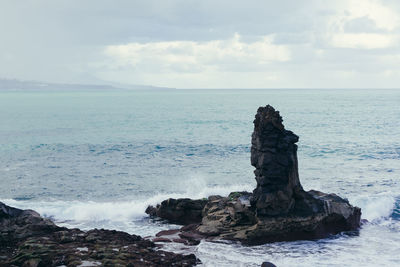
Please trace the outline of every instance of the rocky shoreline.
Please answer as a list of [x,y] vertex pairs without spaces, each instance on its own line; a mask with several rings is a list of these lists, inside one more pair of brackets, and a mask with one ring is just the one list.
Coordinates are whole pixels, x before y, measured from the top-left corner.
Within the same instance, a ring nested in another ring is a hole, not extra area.
[[285,129],[280,113],[268,105],[258,109],[254,122],[254,131],[252,135],[251,158],[251,164],[256,168],[255,173],[257,185],[253,192],[232,192],[228,197],[216,196],[211,196],[206,199],[197,200],[185,199],[168,199],[155,207],[149,206],[145,212],[154,217],[159,217],[171,222],[186,225],[175,232],[162,232],[158,233],[158,240],[172,243],[177,236],[193,244],[203,239],[211,241],[229,240],[238,241],[247,245],[256,245],[279,241],[310,240],[323,238],[346,231],[356,231],[360,226],[361,209],[353,206],[346,200],[334,194],[329,194],[313,190],[305,191],[301,185],[298,172],[297,144],[299,137],[292,132]]
[[0,202],[0,267],[22,266],[26,267],[57,266],[181,266],[194,266],[201,262],[193,254],[183,255],[161,250],[160,246],[139,236],[113,230],[96,229],[85,232],[78,229],[71,229],[57,226],[50,220],[42,217],[33,210],[21,210],[6,205]]
[[[238,241],[246,245],[256,245],[279,241],[310,240],[323,238],[346,231],[356,231],[360,226],[361,209],[353,206],[346,200],[334,194],[329,194],[313,190],[305,191],[301,185],[298,172],[297,146],[298,136],[284,128],[279,112],[269,105],[258,109],[254,122],[254,131],[252,135],[251,164],[256,168],[254,172],[256,177],[257,185],[253,192],[233,192],[226,196],[211,196],[207,198],[194,200],[188,198],[164,200],[156,206],[149,206],[146,211],[150,216],[163,219],[171,223],[183,225],[180,229],[160,231],[155,237],[144,238],[119,231],[99,229],[84,231],[57,226],[50,220],[42,217],[34,211],[17,209],[0,202],[0,266],[25,266],[29,267],[52,266],[193,266],[202,262],[193,254],[185,255],[163,251],[160,243],[173,242],[190,246],[197,245],[202,241]],[[266,262],[261,266],[275,266]]]

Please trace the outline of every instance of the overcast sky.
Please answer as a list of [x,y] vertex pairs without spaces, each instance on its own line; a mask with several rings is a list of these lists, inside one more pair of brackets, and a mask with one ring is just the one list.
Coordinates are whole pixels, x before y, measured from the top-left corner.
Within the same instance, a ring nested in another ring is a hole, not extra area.
[[301,0],[260,1],[176,0],[141,1],[127,0],[0,0],[0,78],[75,83],[100,83],[104,81],[184,88],[399,88],[400,82],[400,0]]

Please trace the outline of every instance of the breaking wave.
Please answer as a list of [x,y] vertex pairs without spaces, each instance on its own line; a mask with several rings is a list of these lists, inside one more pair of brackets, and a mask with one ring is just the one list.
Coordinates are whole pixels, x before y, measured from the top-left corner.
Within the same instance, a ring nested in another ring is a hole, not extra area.
[[146,216],[145,211],[148,205],[154,205],[168,198],[184,198],[186,197],[196,199],[207,197],[211,195],[227,195],[231,192],[236,191],[252,191],[252,185],[242,185],[242,184],[227,186],[204,186],[203,181],[194,182],[190,181],[191,187],[187,186],[187,191],[183,193],[162,194],[158,194],[148,198],[139,198],[134,200],[124,201],[101,202],[87,201],[62,201],[58,200],[52,201],[33,201],[25,200],[5,199],[1,201],[11,206],[24,209],[32,209],[38,212],[43,216],[51,218],[57,222],[68,221],[77,221],[82,222],[86,221],[97,222],[108,221],[123,222],[135,220],[139,220]]

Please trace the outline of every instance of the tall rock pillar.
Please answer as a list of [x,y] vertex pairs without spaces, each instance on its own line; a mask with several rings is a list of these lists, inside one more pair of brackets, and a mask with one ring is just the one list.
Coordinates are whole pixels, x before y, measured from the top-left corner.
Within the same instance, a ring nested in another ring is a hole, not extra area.
[[288,213],[294,208],[296,192],[303,191],[299,179],[298,171],[297,148],[296,142],[300,139],[292,132],[285,129],[280,114],[272,106],[268,105],[258,109],[254,122],[254,131],[252,135],[251,158],[251,164],[257,169],[254,171],[256,178],[257,186],[253,192],[251,204],[256,210],[258,216],[273,216],[284,215]]

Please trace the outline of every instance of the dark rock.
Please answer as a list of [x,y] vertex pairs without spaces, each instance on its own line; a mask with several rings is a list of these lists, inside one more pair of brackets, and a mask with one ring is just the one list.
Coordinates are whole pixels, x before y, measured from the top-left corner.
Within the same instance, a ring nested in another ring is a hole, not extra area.
[[199,244],[201,240],[205,238],[205,236],[200,234],[196,231],[195,230],[198,225],[199,224],[190,224],[190,225],[182,227],[181,229],[167,230],[161,231],[155,235],[157,236],[151,240],[154,242],[171,242],[182,243],[190,246]]
[[295,207],[295,193],[299,191],[303,190],[300,184],[298,172],[297,151],[297,145],[295,144],[299,138],[293,132],[285,130],[282,121],[283,121],[278,111],[275,111],[273,107],[268,105],[265,107],[260,107],[257,112],[254,122],[254,131],[252,135],[251,160],[251,164],[256,168],[255,175],[256,173],[257,188],[253,191],[252,204],[256,210],[258,216],[272,216],[288,214]]
[[186,239],[178,238],[174,238],[172,241],[176,243],[182,243],[186,245],[189,245],[189,243]]
[[[256,167],[255,171],[257,186],[252,195],[245,193],[243,197],[231,198],[232,194],[227,197],[214,197],[208,201],[203,210],[203,216],[202,223],[195,229],[199,234],[208,236],[208,239],[217,240],[222,239],[237,240],[250,245],[261,244],[268,242],[323,238],[331,234],[336,234],[342,231],[349,231],[358,229],[360,225],[361,209],[351,206],[348,201],[334,194],[327,194],[312,190],[308,192],[304,191],[300,183],[298,172],[297,147],[298,136],[283,127],[281,115],[270,106],[258,108],[254,125],[254,131],[252,137],[251,160],[252,165]],[[245,199],[250,200],[250,205],[246,205]]]
[[23,210],[15,208],[8,206],[3,203],[0,202],[0,219],[7,218],[18,217],[21,213],[25,212]]
[[[250,245],[263,244],[268,242],[323,238],[340,232],[357,230],[360,226],[361,208],[351,206],[349,202],[334,194],[328,194],[312,190],[307,192],[301,186],[298,172],[297,143],[299,139],[294,133],[285,129],[280,113],[268,105],[258,109],[254,122],[254,129],[251,142],[251,164],[256,168],[255,173],[257,185],[253,193],[243,192],[232,192],[228,197],[216,196],[211,196],[196,207],[196,213],[203,206],[201,223],[182,227],[178,235],[182,238],[188,240],[235,240]],[[155,208],[149,208],[149,213],[165,218],[169,217],[177,221],[176,217],[182,222],[183,214],[190,214],[188,207],[178,208],[178,200],[168,200]],[[181,203],[191,203],[189,199],[183,199]],[[161,212],[164,208],[165,212]]]
[[179,229],[174,229],[170,230],[165,230],[161,231],[156,234],[157,237],[161,236],[172,235],[177,234],[179,231]]
[[192,200],[188,198],[175,199],[172,198],[165,200],[155,207],[150,206],[146,209],[146,213],[152,216],[156,216],[166,220],[172,223],[185,225],[195,223],[200,223],[202,219],[202,211],[204,207],[207,202],[207,199]]
[[183,232],[179,234],[179,238],[180,237],[187,240],[196,241],[200,241],[204,236],[201,235],[193,232]]
[[270,262],[263,262],[261,265],[261,267],[277,267],[277,266]]
[[193,254],[184,255],[158,250],[155,243],[138,236],[119,231],[101,230],[96,229],[85,232],[78,229],[69,229],[57,226],[49,220],[41,217],[35,211],[15,209],[0,202],[0,266],[77,266],[85,263],[87,267],[90,263],[105,266],[193,266],[201,262]]
[[307,196],[323,200],[326,205],[322,211],[314,213],[308,212],[301,215],[291,214],[287,216],[266,216],[258,217],[253,209],[243,205],[239,205],[236,201],[231,201],[227,198],[222,198],[213,202],[207,203],[204,216],[201,224],[194,230],[190,230],[207,237],[208,240],[236,240],[248,245],[255,245],[272,242],[281,241],[289,241],[307,239],[314,239],[323,238],[331,234],[336,234],[342,231],[350,231],[359,228],[360,213],[359,209],[351,206],[348,202],[340,198],[333,194],[326,194],[316,191],[309,191]]
[[182,228],[178,230],[182,231],[193,231],[200,225],[198,224],[191,224],[181,227]]

